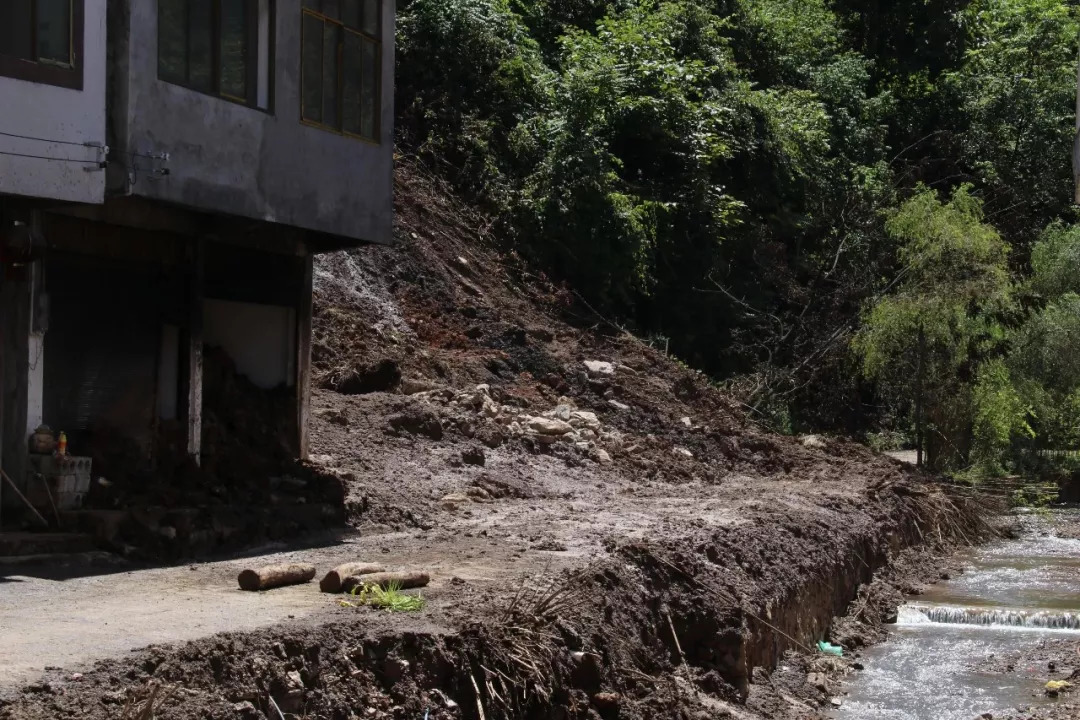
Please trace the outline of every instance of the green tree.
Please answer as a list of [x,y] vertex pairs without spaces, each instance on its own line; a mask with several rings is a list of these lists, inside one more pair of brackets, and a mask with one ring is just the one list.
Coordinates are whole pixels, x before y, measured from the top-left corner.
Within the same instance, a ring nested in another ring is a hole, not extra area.
[[900,245],[901,269],[889,293],[870,305],[854,346],[862,358],[865,375],[876,381],[882,396],[906,410],[917,428],[920,453],[925,447],[928,465],[937,469],[960,466],[969,459],[973,418],[980,409],[979,402],[994,399],[1000,374],[988,368],[980,393],[973,393],[980,375],[980,366],[1001,352],[1006,333],[1001,320],[1012,304],[1012,288],[1007,268],[1008,246],[984,220],[981,203],[966,186],[957,189],[947,203],[942,203],[933,191],[922,187],[887,222],[887,231]]

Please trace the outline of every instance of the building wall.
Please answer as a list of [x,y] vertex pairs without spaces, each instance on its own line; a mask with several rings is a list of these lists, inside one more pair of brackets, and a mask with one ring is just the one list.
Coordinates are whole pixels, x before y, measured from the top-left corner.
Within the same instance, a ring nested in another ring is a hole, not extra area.
[[[391,240],[393,151],[394,0],[383,0],[383,32],[381,137],[378,145],[300,124],[301,0],[275,0],[276,29],[273,65],[273,107],[268,113],[158,80],[157,73],[157,3],[146,0],[118,0],[111,5],[110,29],[126,39],[114,45],[116,75],[110,116],[118,152],[130,163],[127,172],[111,174],[110,189],[199,209],[280,223],[361,241],[385,243]],[[168,153],[168,161],[149,157]],[[153,173],[167,167],[169,174]]]
[[103,157],[101,149],[81,145],[88,142],[106,143],[106,0],[85,0],[83,51],[83,90],[75,90],[0,76],[0,134],[0,152],[0,193],[87,203],[103,203],[105,189],[105,173],[98,169],[86,170]]

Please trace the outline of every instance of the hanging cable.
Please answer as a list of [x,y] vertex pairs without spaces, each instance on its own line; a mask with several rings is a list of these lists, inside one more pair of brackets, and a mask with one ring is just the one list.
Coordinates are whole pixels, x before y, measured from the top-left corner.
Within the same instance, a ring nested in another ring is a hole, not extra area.
[[101,143],[71,141],[41,138],[2,131],[0,131],[0,136],[10,137],[25,140],[35,141],[53,144],[59,144],[83,147],[99,147]]
[[0,155],[6,155],[16,157],[45,160],[50,161],[67,162],[96,165],[101,165],[103,161],[97,160],[66,158],[58,158],[38,155],[18,153],[0,150]]

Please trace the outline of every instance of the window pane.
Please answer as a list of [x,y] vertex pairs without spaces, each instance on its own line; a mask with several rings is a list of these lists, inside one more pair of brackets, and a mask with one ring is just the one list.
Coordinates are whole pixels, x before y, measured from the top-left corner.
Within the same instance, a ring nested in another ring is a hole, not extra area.
[[158,77],[169,82],[186,83],[186,49],[185,34],[186,0],[158,0],[158,38],[159,61]]
[[361,135],[366,138],[378,141],[378,118],[380,109],[379,94],[379,76],[380,60],[378,54],[379,47],[377,43],[365,40],[363,44],[361,107]]
[[31,4],[32,0],[7,0],[0,2],[0,54],[13,57],[29,60],[32,50]]
[[322,13],[328,17],[338,20],[340,20],[340,0],[322,0]]
[[213,89],[213,60],[212,41],[213,33],[212,0],[188,0],[189,5],[188,24],[188,33],[189,69],[188,82],[193,88],[210,93]]
[[338,113],[338,96],[337,92],[338,84],[338,53],[339,27],[331,23],[325,23],[323,30],[322,85],[322,123],[336,128],[340,128],[340,119]]
[[247,100],[248,21],[247,0],[221,0],[221,43],[220,54],[221,60],[220,93],[236,98]]
[[361,27],[361,6],[362,0],[343,0],[342,15],[342,21],[347,27],[359,30]]
[[381,0],[360,0],[363,4],[363,15],[361,28],[366,33],[375,37],[380,37],[379,18],[379,4]]
[[319,123],[322,119],[321,102],[322,68],[322,38],[323,22],[305,13],[303,19],[302,60],[302,118]]
[[361,125],[360,118],[363,40],[359,34],[353,32],[345,31],[345,37],[343,55],[343,97],[342,102],[343,130],[353,134],[361,134]]
[[37,42],[38,58],[44,61],[66,65],[71,65],[71,0],[37,0]]

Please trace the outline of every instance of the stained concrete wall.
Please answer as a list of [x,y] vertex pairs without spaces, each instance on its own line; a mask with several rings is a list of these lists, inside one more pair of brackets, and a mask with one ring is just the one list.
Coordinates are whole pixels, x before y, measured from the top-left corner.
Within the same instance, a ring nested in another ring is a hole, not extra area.
[[106,0],[85,0],[83,51],[83,89],[75,90],[0,76],[0,134],[0,152],[0,193],[88,203],[103,203],[105,190],[105,173],[100,170],[86,171],[91,162],[104,158],[100,149],[82,146],[86,142],[106,143]]
[[[248,217],[370,242],[387,243],[391,238],[393,172],[394,0],[383,0],[383,32],[381,139],[377,145],[303,125],[300,121],[301,0],[276,0],[273,93],[273,108],[267,113],[159,80],[157,76],[157,3],[146,0],[115,0],[110,7],[110,31],[124,38],[113,45],[115,81],[111,99],[110,122],[118,152],[129,165],[127,172],[110,174],[110,189],[198,209]],[[164,154],[170,155],[168,162],[146,156]],[[167,166],[168,175],[152,173]]]

